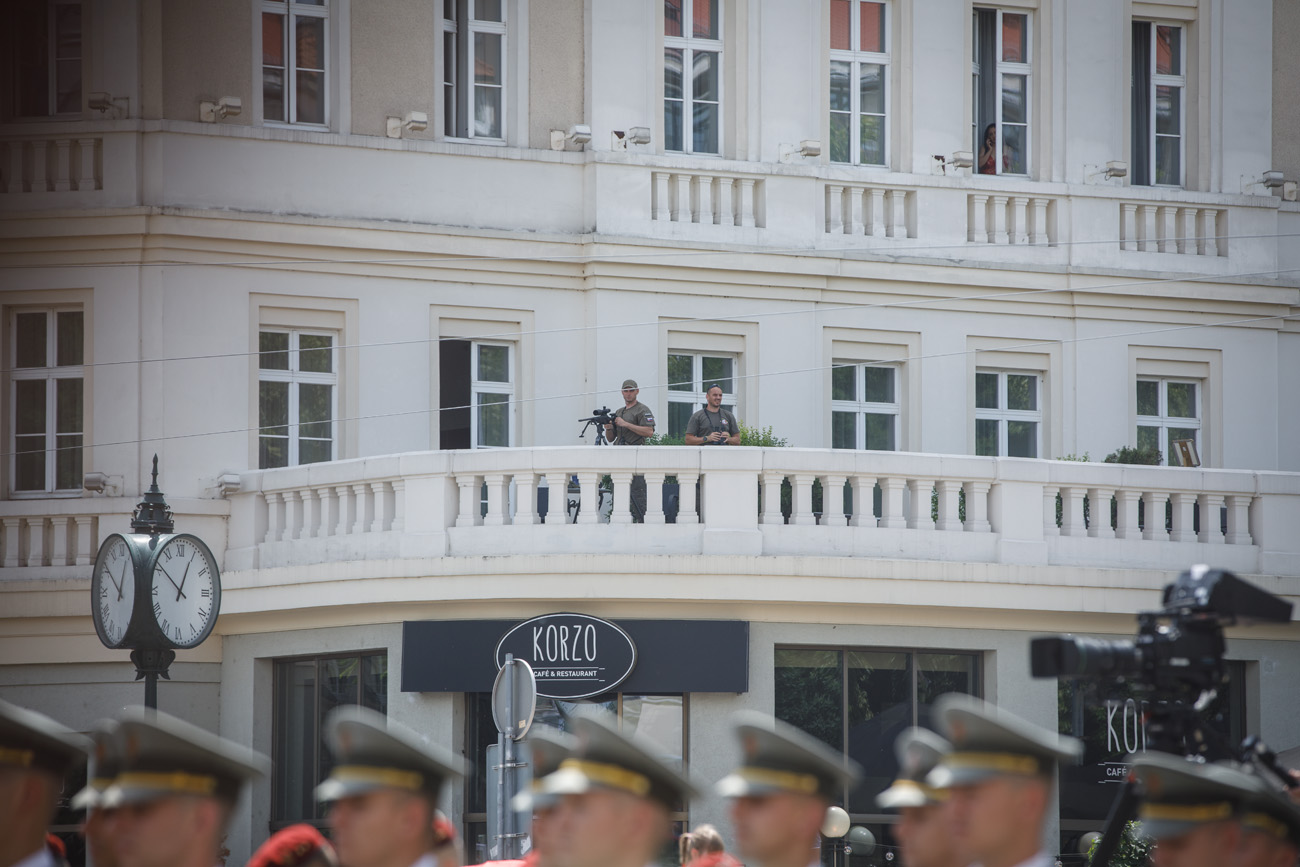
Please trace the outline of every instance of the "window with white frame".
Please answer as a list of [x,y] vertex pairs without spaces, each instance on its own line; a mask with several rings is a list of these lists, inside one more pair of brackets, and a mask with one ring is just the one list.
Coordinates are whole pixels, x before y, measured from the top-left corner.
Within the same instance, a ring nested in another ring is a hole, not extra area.
[[1186,111],[1185,28],[1179,25],[1137,21],[1133,23],[1132,42],[1133,57],[1132,76],[1132,184],[1182,186],[1184,178],[1185,115]]
[[83,478],[84,414],[84,313],[79,309],[17,310],[11,317],[10,393],[11,443],[11,489],[15,494],[81,491]]
[[473,408],[471,417],[472,431],[471,436],[475,447],[510,447],[514,441],[513,404],[514,392],[512,372],[513,368],[513,348],[512,344],[475,342],[471,353],[472,363],[471,404]]
[[716,384],[723,390],[722,407],[734,413],[736,406],[736,388],[735,373],[737,365],[735,357],[700,353],[670,352],[667,359],[668,436],[683,437],[689,420],[694,412],[704,407],[704,391]]
[[263,329],[259,335],[259,468],[283,467],[333,460],[336,452],[335,424],[338,394],[338,367],[335,335],[327,332]]
[[263,121],[280,123],[328,125],[328,76],[329,0],[262,0],[261,9]]
[[1167,465],[1179,465],[1174,441],[1189,439],[1193,441],[1199,454],[1201,446],[1201,383],[1195,380],[1154,378],[1138,378],[1136,386],[1137,419],[1136,442],[1138,448],[1160,450]]
[[1032,45],[1030,13],[977,8],[973,12],[972,119],[973,152],[976,156],[976,172],[983,174],[1004,174],[1024,175],[1029,173],[1032,78]]
[[886,165],[888,158],[889,52],[888,3],[866,0],[831,0],[830,53],[830,161],[866,165]]
[[899,439],[900,409],[897,366],[874,363],[857,363],[849,361],[836,361],[832,369],[832,402],[831,406],[832,448],[848,449],[897,450]]
[[989,371],[981,370],[976,372],[975,417],[976,455],[1038,458],[1041,450],[1042,412],[1040,391],[1041,377],[1035,373],[1019,371]]
[[78,114],[82,111],[83,0],[14,0],[8,5],[14,82],[14,115],[21,117],[43,117]]
[[505,137],[504,121],[505,101],[505,69],[507,26],[505,0],[443,0],[443,64],[444,134],[449,137],[501,140]]
[[720,10],[721,0],[664,0],[664,137],[666,151],[718,154],[720,150],[721,61],[722,53]]

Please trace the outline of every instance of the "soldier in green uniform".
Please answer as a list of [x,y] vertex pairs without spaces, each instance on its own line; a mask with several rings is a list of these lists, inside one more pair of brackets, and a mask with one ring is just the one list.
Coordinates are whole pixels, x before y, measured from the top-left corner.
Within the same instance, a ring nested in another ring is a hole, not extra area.
[[894,783],[877,797],[877,805],[886,810],[896,810],[900,816],[893,830],[898,843],[903,867],[963,867],[968,862],[959,854],[949,829],[945,805],[948,795],[947,790],[930,786],[926,781],[928,775],[951,749],[951,745],[939,735],[925,729],[913,727],[901,732],[894,745],[901,771]]
[[[622,383],[622,394],[625,404],[613,413],[614,423],[605,427],[606,440],[621,445],[643,445],[655,432],[655,419],[650,408],[638,400],[639,390],[636,380],[628,379]],[[631,508],[634,522],[643,522],[646,509],[646,485],[644,476],[638,475],[633,477],[631,488]]]
[[717,793],[731,799],[731,817],[740,855],[745,863],[773,867],[806,867],[815,860],[819,835],[828,807],[843,799],[845,791],[859,780],[862,770],[854,763],[808,735],[763,713],[745,712],[736,714],[734,730],[742,748],[742,766],[716,784]]
[[55,861],[46,847],[46,835],[66,775],[85,762],[91,744],[87,739],[43,715],[0,700],[0,867],[53,867]]

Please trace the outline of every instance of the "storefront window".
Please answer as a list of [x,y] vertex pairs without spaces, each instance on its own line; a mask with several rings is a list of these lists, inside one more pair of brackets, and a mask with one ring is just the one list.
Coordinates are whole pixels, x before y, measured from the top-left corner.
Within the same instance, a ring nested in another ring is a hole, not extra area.
[[893,746],[899,733],[911,725],[931,726],[931,706],[936,697],[949,691],[979,695],[979,655],[970,653],[869,649],[776,648],[775,655],[775,716],[798,727],[859,762],[867,772],[859,786],[841,800],[855,819],[882,814],[875,804],[875,796],[890,784],[898,771]]
[[[686,698],[681,695],[644,695],[620,694],[588,700],[570,701],[539,697],[533,725],[543,725],[569,731],[576,716],[599,709],[617,718],[624,733],[634,733],[654,743],[663,762],[677,770],[684,771],[687,752],[686,721]],[[484,775],[489,764],[485,761],[488,746],[496,744],[498,735],[492,716],[490,693],[471,693],[466,695],[469,772],[466,781],[465,848],[467,857],[477,864],[490,858],[487,834],[487,780]],[[673,839],[655,863],[673,867],[678,865],[675,838],[688,827],[688,804],[680,803],[670,815],[675,825]]]
[[323,721],[330,711],[342,705],[360,705],[383,713],[387,711],[388,670],[386,652],[277,660],[274,665],[272,831],[296,822],[309,822],[324,827],[325,810],[315,801],[314,789],[329,773],[333,766],[333,759],[325,742]]

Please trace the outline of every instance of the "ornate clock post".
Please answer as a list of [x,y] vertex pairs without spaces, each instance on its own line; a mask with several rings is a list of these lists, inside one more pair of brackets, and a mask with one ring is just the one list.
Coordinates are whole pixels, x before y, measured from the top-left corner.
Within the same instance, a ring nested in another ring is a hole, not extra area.
[[130,658],[146,684],[145,705],[157,708],[157,677],[169,679],[168,668],[175,658],[175,650],[196,648],[210,633],[219,614],[221,590],[219,568],[210,550],[197,536],[175,533],[171,513],[157,484],[157,455],[153,457],[152,484],[133,513],[132,534],[110,534],[101,545],[92,577],[92,612],[97,634],[106,648],[131,650]]

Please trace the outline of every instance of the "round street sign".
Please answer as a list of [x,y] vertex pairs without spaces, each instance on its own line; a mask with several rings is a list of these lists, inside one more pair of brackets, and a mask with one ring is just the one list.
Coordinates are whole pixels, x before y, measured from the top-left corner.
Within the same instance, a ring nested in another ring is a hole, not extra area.
[[494,722],[498,732],[516,741],[523,739],[533,722],[536,709],[537,688],[533,672],[527,661],[515,658],[506,660],[495,680],[492,692],[492,710]]

